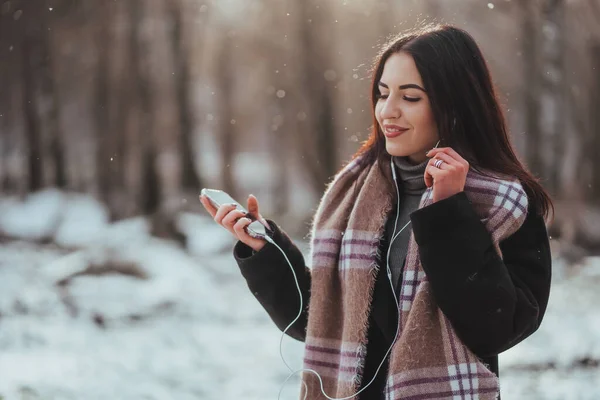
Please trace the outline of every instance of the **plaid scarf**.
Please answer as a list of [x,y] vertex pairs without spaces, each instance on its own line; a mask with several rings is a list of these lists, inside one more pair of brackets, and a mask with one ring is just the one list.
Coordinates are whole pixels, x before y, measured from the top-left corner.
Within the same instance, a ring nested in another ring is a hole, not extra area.
[[[367,166],[359,156],[343,168],[328,186],[314,217],[311,236],[312,279],[304,360],[304,368],[313,369],[322,377],[324,391],[329,397],[340,398],[354,395],[360,387],[366,353],[368,324],[374,285],[378,270],[384,264],[378,250],[387,217],[393,205],[394,190],[381,172],[377,161]],[[391,351],[385,390],[386,399],[496,399],[499,393],[499,380],[459,339],[445,316],[436,305],[427,277],[423,272],[416,242],[411,232],[401,284],[398,338]],[[502,258],[499,242],[513,233],[523,224],[527,210],[527,197],[520,183],[515,179],[484,176],[470,169],[467,176],[465,191],[477,214],[490,232],[495,249]],[[308,388],[307,400],[326,399],[321,393],[320,384],[315,374],[304,371],[301,378]],[[427,188],[418,207],[423,208],[432,203],[432,188]],[[305,398],[304,384],[299,398]]]

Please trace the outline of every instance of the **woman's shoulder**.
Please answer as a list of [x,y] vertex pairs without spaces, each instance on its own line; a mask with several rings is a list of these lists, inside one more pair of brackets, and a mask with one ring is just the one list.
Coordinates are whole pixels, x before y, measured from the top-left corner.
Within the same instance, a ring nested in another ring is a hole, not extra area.
[[521,182],[518,178],[493,172],[471,169],[467,176],[466,189],[471,191],[476,195],[487,197],[490,206],[507,208],[517,213],[527,213],[529,208],[529,202],[527,192]]
[[351,159],[340,168],[335,174],[331,180],[327,183],[325,193],[331,191],[335,184],[341,181],[348,182],[352,182],[357,179],[361,174],[370,164],[365,160],[364,156],[360,155]]
[[336,174],[334,180],[340,178],[349,174],[355,174],[361,171],[368,163],[364,155],[359,155],[354,157],[344,164]]
[[469,170],[465,187],[465,191],[475,210],[482,219],[489,230],[498,232],[504,238],[511,235],[521,227],[529,215],[529,200],[526,192],[522,184],[517,178],[485,171],[473,170]]

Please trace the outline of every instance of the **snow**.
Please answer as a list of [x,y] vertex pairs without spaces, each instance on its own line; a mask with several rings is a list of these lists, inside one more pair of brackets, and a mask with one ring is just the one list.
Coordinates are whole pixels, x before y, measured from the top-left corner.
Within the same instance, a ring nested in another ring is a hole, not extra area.
[[191,213],[180,213],[177,223],[177,227],[182,233],[186,235],[187,241],[187,247],[190,253],[196,255],[214,254],[222,252],[230,248],[234,243],[232,236],[226,230],[219,226],[210,218],[205,215],[199,215]]
[[600,257],[590,257],[584,261],[577,273],[559,280],[555,279],[552,287],[547,311],[542,324],[536,333],[516,347],[502,354],[500,360],[503,367],[517,367],[528,364],[541,365],[551,363],[555,364],[558,368],[567,369],[578,361],[587,358],[600,361],[600,310],[593,306],[600,303],[600,293],[597,289],[600,285]]
[[67,247],[80,247],[93,244],[107,227],[109,220],[109,213],[105,206],[99,202],[88,196],[82,195],[71,195],[65,207],[68,211],[63,214],[61,222],[54,236],[57,244]]
[[29,195],[26,200],[22,202],[15,198],[9,198],[3,199],[0,203],[0,231],[7,235],[20,238],[26,238],[37,240],[47,237],[51,237],[64,209],[63,207],[65,195],[59,191],[54,189],[50,189]]
[[[206,215],[181,214],[177,225],[187,237],[188,251],[171,242],[150,237],[148,221],[141,217],[110,224],[104,209],[90,198],[47,191],[32,196],[21,203],[14,199],[0,199],[0,231],[21,239],[0,243],[0,399],[230,399],[275,399],[289,372],[280,358],[279,341],[281,333],[249,291],[230,252],[235,241]],[[550,302],[543,324],[530,338],[499,356],[503,400],[538,399],[600,399],[600,369],[580,366],[583,359],[600,360],[600,291],[600,257],[589,257],[576,267],[567,268],[557,258]],[[283,355],[293,368],[300,368],[304,345],[286,336],[283,343]],[[297,399],[300,385],[298,374],[284,387],[281,399]],[[61,245],[32,243],[31,240],[49,237]],[[308,252],[307,242],[295,240],[304,253]]]

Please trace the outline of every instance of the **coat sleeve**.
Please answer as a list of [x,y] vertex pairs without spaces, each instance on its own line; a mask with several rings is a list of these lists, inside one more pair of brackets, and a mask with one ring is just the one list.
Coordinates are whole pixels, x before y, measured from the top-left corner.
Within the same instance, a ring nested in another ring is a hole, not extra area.
[[278,248],[269,242],[259,251],[255,253],[252,249],[240,241],[236,243],[233,253],[242,274],[245,279],[250,290],[266,311],[278,328],[282,331],[297,317],[300,310],[300,298],[299,289],[302,294],[302,311],[298,320],[287,330],[286,334],[300,341],[305,341],[307,322],[307,313],[310,296],[311,275],[301,252],[284,231],[279,228],[273,221],[267,220],[273,232],[272,237],[274,241],[286,254],[291,263],[298,282],[297,286],[290,266]]
[[551,256],[547,231],[543,218],[530,207],[523,225],[513,234],[500,243],[503,259],[498,255],[493,246],[491,236],[475,212],[465,193],[460,193],[413,212],[410,216],[423,268],[430,282],[433,294],[439,307],[449,320],[460,339],[479,357],[492,357],[512,347],[536,331],[542,321],[548,301],[551,278]]

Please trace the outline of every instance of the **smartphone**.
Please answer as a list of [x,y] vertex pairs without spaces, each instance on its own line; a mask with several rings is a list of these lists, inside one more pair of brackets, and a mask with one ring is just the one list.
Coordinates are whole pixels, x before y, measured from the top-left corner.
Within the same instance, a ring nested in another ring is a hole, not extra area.
[[[242,205],[235,200],[227,193],[221,190],[203,188],[200,195],[204,195],[215,208],[219,208],[222,204],[235,204],[237,209],[242,211],[247,214],[248,212]],[[246,232],[251,236],[258,239],[265,239],[266,235],[267,235],[266,228],[263,224],[255,220],[246,227]],[[252,218],[249,214],[248,218]]]

